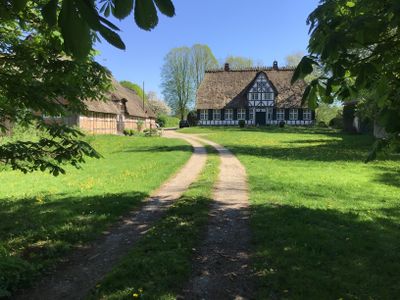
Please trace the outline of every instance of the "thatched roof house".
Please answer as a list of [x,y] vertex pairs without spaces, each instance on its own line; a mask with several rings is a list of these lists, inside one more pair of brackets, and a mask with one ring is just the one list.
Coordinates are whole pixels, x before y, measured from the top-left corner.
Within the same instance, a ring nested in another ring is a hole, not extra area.
[[[61,118],[50,118],[57,121],[65,123],[72,126],[76,126],[89,133],[98,134],[121,134],[124,129],[131,129],[140,131],[147,128],[155,128],[155,119],[156,117],[154,113],[133,90],[124,87],[112,77],[112,89],[107,93],[105,101],[91,100],[85,100],[86,112],[79,114],[73,114],[67,117]],[[68,106],[68,102],[64,100],[64,105]]]
[[196,107],[198,114],[199,123],[203,125],[222,125],[237,124],[238,120],[244,119],[248,125],[253,124],[264,125],[269,123],[274,124],[284,121],[289,124],[297,125],[311,124],[314,117],[314,112],[307,109],[307,107],[301,104],[301,100],[305,87],[305,83],[301,81],[291,86],[291,79],[294,72],[294,68],[279,68],[276,61],[273,67],[266,67],[243,69],[230,69],[227,63],[223,69],[207,71],[203,80],[197,92]]

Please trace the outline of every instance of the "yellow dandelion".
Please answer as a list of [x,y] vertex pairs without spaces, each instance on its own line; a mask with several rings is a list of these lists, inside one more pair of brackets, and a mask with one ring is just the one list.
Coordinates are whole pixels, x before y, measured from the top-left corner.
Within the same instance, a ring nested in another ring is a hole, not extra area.
[[133,298],[138,298],[139,296],[139,294],[135,293],[133,294]]

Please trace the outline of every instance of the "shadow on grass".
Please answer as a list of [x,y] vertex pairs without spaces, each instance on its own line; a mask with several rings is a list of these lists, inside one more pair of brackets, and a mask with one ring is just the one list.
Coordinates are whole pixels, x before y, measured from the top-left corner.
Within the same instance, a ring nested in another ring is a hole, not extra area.
[[[94,288],[88,299],[110,298],[115,299],[132,299],[134,292],[148,299],[172,299],[180,292],[190,273],[193,250],[199,243],[203,235],[204,228],[207,222],[211,199],[201,196],[194,197],[184,196],[167,211],[167,215],[153,226],[133,249],[113,271],[106,276],[104,280]],[[194,183],[191,188],[203,188]]]
[[136,153],[143,152],[158,152],[156,153],[163,152],[172,152],[176,151],[185,152],[191,152],[193,148],[192,146],[186,145],[178,145],[174,146],[158,146],[138,148],[129,149],[129,148],[122,152],[138,152]]
[[33,198],[15,200],[0,200],[0,297],[21,287],[25,287],[39,276],[41,272],[54,266],[71,249],[86,243],[94,239],[120,216],[125,214],[137,206],[147,195],[140,192],[133,192],[124,194],[110,194],[88,197],[63,197],[63,195],[57,195],[57,199]]
[[375,180],[375,181],[391,186],[400,188],[400,167],[395,168],[385,167],[377,167],[378,171],[380,172]]
[[[396,299],[400,293],[400,287],[398,281],[400,270],[400,224],[386,219],[364,219],[359,215],[331,210],[311,209],[304,207],[295,207],[284,205],[254,205],[252,224],[255,233],[256,253],[255,258],[260,284],[260,299]],[[399,209],[389,209],[380,212],[384,214],[394,214],[398,220],[399,214]]]

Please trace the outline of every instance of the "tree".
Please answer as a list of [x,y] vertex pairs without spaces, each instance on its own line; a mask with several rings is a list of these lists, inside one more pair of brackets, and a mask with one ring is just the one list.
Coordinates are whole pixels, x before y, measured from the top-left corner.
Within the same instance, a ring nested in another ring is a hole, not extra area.
[[[158,22],[157,8],[163,14],[170,17],[174,16],[175,10],[171,0],[101,0],[98,7],[97,1],[91,0],[39,0],[34,3],[41,12],[42,18],[35,18],[36,21],[39,21],[41,26],[56,27],[60,29],[61,35],[64,42],[62,45],[66,53],[70,54],[76,58],[86,58],[89,54],[93,47],[93,43],[97,40],[99,35],[112,45],[121,49],[125,49],[125,45],[117,33],[120,29],[108,20],[110,14],[120,20],[129,16],[133,10],[134,14],[134,20],[139,27],[146,30],[150,30],[157,26]],[[34,16],[25,12],[33,5],[30,1],[22,0],[0,1],[0,18],[2,22],[15,20],[22,23],[26,21],[33,21]]]
[[156,116],[165,115],[170,115],[171,111],[171,108],[163,101],[159,99],[156,92],[152,91],[150,91],[149,93],[148,91],[147,97],[149,106],[151,109],[156,115]]
[[181,120],[184,120],[189,106],[194,101],[194,86],[192,76],[191,57],[192,59],[191,49],[187,47],[173,48],[166,56],[164,60],[164,64],[162,68],[162,85],[164,98],[172,109],[180,116]]
[[228,56],[225,61],[227,63],[229,63],[231,69],[238,69],[249,68],[254,67],[254,60],[250,58],[248,58],[237,56]]
[[297,66],[301,60],[304,55],[304,52],[300,51],[296,52],[286,56],[285,58],[286,66],[289,67],[297,67]]
[[120,81],[120,84],[125,87],[130,89],[136,92],[138,96],[142,99],[143,99],[143,95],[146,102],[148,99],[141,86],[137,84],[129,81],[123,80],[125,81]]
[[191,47],[192,59],[192,68],[194,85],[196,92],[199,87],[201,82],[203,81],[204,75],[206,70],[216,68],[218,67],[218,62],[213,54],[211,50],[207,45],[196,44]]
[[[359,98],[365,106],[369,107],[370,117],[384,127],[388,134],[386,139],[378,141],[374,146],[368,159],[374,159],[378,150],[386,146],[396,148],[400,143],[400,85],[399,76],[400,62],[398,55],[400,48],[400,38],[398,25],[400,21],[398,0],[384,0],[380,1],[368,0],[323,0],[319,6],[308,17],[308,22],[311,34],[308,49],[310,54],[303,57],[294,74],[293,81],[303,78],[313,72],[314,67],[323,67],[325,72],[312,81],[306,89],[303,98],[311,107],[315,107],[318,102],[332,103],[336,98],[345,101]],[[369,96],[363,97],[366,91]]]

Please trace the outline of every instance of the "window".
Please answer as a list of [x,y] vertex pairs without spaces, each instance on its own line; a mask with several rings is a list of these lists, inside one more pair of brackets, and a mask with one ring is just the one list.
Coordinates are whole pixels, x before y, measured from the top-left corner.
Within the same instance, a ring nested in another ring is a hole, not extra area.
[[266,116],[267,120],[272,120],[273,113],[273,109],[271,108],[267,108],[266,112]]
[[298,120],[298,109],[290,109],[289,114],[289,120]]
[[233,109],[226,109],[225,112],[225,120],[233,120]]
[[249,120],[254,120],[254,111],[255,110],[251,109],[249,111]]
[[204,109],[203,109],[201,110],[200,111],[200,120],[207,120],[208,118],[208,110]]
[[214,109],[213,112],[213,120],[221,120],[221,110],[219,109]]
[[303,120],[311,120],[312,118],[311,114],[311,110],[309,109],[304,109],[303,112]]
[[237,114],[237,119],[240,120],[245,120],[246,116],[246,110],[244,109],[238,109]]
[[278,109],[277,112],[277,120],[280,121],[285,119],[285,110],[283,109]]

